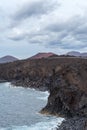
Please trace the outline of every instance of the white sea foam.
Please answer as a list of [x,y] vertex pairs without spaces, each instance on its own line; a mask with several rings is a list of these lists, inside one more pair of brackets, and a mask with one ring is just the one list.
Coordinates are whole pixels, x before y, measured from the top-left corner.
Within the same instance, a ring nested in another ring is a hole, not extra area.
[[8,87],[9,86],[12,84],[9,82],[5,82],[7,83],[3,83],[4,85]]
[[45,92],[41,92],[45,95],[37,97],[38,99],[47,101],[49,94],[49,92],[47,91]]
[[40,122],[30,126],[15,126],[7,128],[0,128],[0,130],[56,130],[57,127],[61,125],[61,124],[64,119],[62,118],[58,118],[54,119],[49,120],[51,121],[45,122]]
[[53,119],[47,122],[40,122],[34,125],[30,126],[28,130],[56,130],[57,126],[61,124],[64,119],[63,118],[59,118],[57,119]]

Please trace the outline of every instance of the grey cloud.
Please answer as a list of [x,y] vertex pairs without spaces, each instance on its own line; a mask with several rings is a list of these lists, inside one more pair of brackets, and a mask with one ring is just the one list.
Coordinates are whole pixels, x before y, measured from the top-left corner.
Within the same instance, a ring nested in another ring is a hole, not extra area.
[[25,40],[24,39],[24,37],[18,36],[20,37],[16,36],[18,37],[8,37],[8,39],[15,41]]
[[74,31],[79,27],[84,24],[83,18],[82,20],[80,16],[75,17],[77,16],[73,17],[70,19],[64,22],[62,20],[60,24],[58,21],[54,23],[51,22],[49,25],[47,25],[45,29],[49,30],[47,31],[55,32],[59,32],[64,31],[64,30],[68,32],[69,30],[69,32],[74,30]]
[[[87,20],[85,18],[79,17],[73,17],[73,18],[67,21],[68,22],[63,22],[60,24],[61,23],[56,23],[48,25],[45,29],[48,30],[49,33],[53,32],[57,35],[59,36],[53,41],[55,42],[49,42],[49,45],[53,46],[57,45],[55,46],[61,46],[61,48],[67,48],[65,49],[79,48],[77,49],[84,47],[86,47],[87,45],[87,26],[86,22]],[[60,33],[60,37],[59,35]]]
[[83,25],[81,25],[78,27],[79,28],[74,31],[78,34],[86,34],[87,32],[87,24],[84,24],[87,22],[83,23]]
[[42,28],[38,31],[35,30],[35,32],[24,34],[18,38],[18,36],[12,39],[13,40],[23,40],[23,39],[28,41],[29,43],[33,43],[37,44],[37,43],[47,46],[51,47],[55,47],[55,48],[59,47],[63,49],[81,49],[86,47],[87,45],[87,26],[86,22],[87,20],[84,18],[77,16],[65,22],[57,23],[59,22],[54,23],[53,24],[51,20],[50,23],[51,24],[44,26],[46,27]]
[[26,32],[25,34],[20,34],[16,35],[18,34],[12,34],[14,35],[9,34],[8,39],[15,41],[18,41],[25,40],[27,36]]
[[34,17],[39,16],[43,14],[47,14],[49,12],[53,10],[51,9],[54,9],[56,5],[55,2],[51,2],[53,1],[49,2],[49,0],[43,1],[45,0],[39,0],[37,1],[32,1],[31,3],[27,3],[20,8],[13,17],[13,19],[19,21],[17,20],[22,20],[26,18],[32,17],[33,16]]

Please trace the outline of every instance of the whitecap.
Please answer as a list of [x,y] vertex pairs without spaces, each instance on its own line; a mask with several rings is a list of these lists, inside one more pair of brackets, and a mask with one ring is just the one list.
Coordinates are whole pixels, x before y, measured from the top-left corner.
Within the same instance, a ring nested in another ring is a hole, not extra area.
[[62,122],[64,119],[65,118],[54,118],[56,119],[52,119],[46,122],[39,122],[30,126],[14,126],[6,128],[0,128],[0,130],[57,130],[55,129],[59,127],[57,126],[60,126]]

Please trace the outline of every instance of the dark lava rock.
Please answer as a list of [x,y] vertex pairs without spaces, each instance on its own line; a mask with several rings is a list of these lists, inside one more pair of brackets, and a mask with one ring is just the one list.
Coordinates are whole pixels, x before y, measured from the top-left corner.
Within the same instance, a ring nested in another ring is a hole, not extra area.
[[87,118],[79,117],[80,118],[76,117],[73,117],[75,118],[68,119],[64,121],[63,121],[62,125],[56,130],[87,130]]
[[50,93],[46,107],[42,109],[41,113],[53,114],[56,115],[60,116],[67,117],[66,121],[64,121],[58,130],[87,130],[87,68],[86,70],[87,66],[84,64],[75,64],[71,66],[65,66],[60,69],[58,70],[60,71],[53,71],[53,75],[50,79],[49,89]]
[[85,64],[83,69],[81,67],[77,65],[78,66],[67,66],[63,67],[60,71],[54,73],[53,71],[53,76],[51,77],[49,86],[50,94],[49,99],[48,97],[48,102],[46,106],[42,111],[42,113],[46,113],[45,112],[50,114],[61,115],[67,117],[82,116],[87,117],[87,79],[87,72],[85,70]]

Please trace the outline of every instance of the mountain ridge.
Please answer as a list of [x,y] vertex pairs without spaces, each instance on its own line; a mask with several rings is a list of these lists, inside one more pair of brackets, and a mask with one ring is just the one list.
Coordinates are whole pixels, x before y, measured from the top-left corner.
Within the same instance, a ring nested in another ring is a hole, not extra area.
[[47,58],[51,56],[57,55],[57,54],[50,52],[45,53],[47,52],[40,52],[30,57],[29,59],[36,59]]
[[77,51],[69,51],[71,52],[66,53],[66,55],[71,56],[83,57],[87,57],[87,52],[81,53]]
[[19,60],[19,59],[10,55],[7,55],[0,58],[0,63],[6,63],[13,62]]

